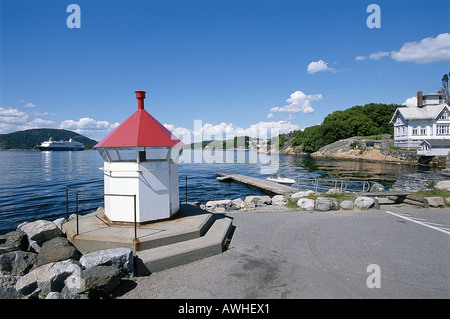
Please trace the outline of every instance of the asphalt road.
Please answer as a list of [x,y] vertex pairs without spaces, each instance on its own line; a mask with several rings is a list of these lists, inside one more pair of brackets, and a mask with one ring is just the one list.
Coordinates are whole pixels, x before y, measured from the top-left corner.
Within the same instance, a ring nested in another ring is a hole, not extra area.
[[131,299],[164,298],[202,299],[207,298],[253,299],[264,298],[272,299],[319,298],[450,298],[450,209],[421,209],[409,208],[405,209],[371,210],[355,212],[315,212],[311,213],[298,211],[262,213],[237,213],[227,214],[233,221],[235,230],[228,250],[219,255],[143,277],[126,280],[116,291],[114,297]]

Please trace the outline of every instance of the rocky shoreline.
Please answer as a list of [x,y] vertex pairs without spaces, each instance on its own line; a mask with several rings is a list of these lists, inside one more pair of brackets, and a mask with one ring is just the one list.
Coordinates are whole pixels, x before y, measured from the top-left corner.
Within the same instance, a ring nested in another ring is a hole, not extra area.
[[[62,225],[68,219],[60,218],[53,221],[40,220],[20,224],[16,230],[0,236],[0,299],[75,299],[108,298],[115,287],[119,285],[123,277],[133,276],[135,258],[131,249],[125,248],[109,249],[82,254],[66,237],[62,230]],[[374,196],[359,196],[355,194],[349,199],[339,201],[332,196],[339,193],[336,189],[331,189],[325,194],[317,194],[312,191],[300,191],[289,196],[279,195],[271,196],[248,196],[244,198],[215,200],[209,201],[205,204],[197,202],[188,204],[200,206],[203,210],[216,214],[223,214],[231,212],[274,212],[290,210],[295,210],[311,212],[344,211],[364,210],[376,207],[379,199]],[[422,203],[426,203],[428,207],[443,207],[450,202],[450,198],[432,197],[424,197]],[[435,186],[437,189],[450,190],[450,180],[438,182]],[[375,192],[384,191],[383,185],[374,184],[370,191]],[[69,219],[76,217],[72,215]]]
[[107,298],[112,290],[120,283],[122,277],[132,276],[134,259],[132,249],[122,248],[110,249],[83,254],[74,246],[70,242],[62,231],[61,226],[67,219],[61,218],[54,221],[40,220],[20,224],[16,230],[0,236],[0,299],[72,299]]

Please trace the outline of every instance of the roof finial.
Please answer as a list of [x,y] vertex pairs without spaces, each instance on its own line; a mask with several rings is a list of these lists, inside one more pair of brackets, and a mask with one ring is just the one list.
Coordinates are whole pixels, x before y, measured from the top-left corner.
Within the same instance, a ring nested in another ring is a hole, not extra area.
[[147,92],[140,90],[136,91],[135,90],[136,96],[136,97],[138,100],[138,109],[144,109],[144,105],[145,93]]

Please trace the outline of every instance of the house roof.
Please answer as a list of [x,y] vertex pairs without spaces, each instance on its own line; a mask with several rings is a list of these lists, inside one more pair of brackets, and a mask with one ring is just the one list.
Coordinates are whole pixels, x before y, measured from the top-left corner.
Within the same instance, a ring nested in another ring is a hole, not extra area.
[[420,145],[428,144],[430,147],[439,148],[450,148],[450,140],[446,139],[442,140],[435,140],[431,139],[429,140],[425,140],[420,143]]
[[186,146],[181,141],[159,122],[144,109],[143,104],[143,99],[141,99],[138,109],[133,114],[114,130],[93,147],[95,148],[104,147],[161,147]]
[[420,108],[413,108],[407,107],[397,108],[391,120],[393,124],[396,118],[400,113],[406,120],[423,119],[436,119],[445,107],[449,107],[444,103],[437,105],[430,105]]

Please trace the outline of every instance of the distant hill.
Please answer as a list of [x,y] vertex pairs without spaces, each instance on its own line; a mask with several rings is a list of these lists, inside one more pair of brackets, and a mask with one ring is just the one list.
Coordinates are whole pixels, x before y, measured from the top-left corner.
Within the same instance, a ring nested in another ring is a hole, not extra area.
[[43,142],[48,140],[51,136],[53,140],[62,140],[66,141],[71,138],[85,145],[86,149],[92,148],[98,142],[72,131],[60,129],[50,129],[44,128],[42,129],[33,129],[5,134],[0,134],[0,150],[17,149],[38,149],[37,146]]

